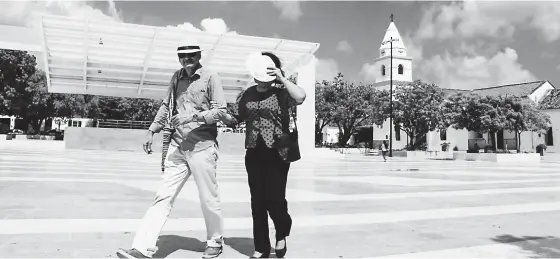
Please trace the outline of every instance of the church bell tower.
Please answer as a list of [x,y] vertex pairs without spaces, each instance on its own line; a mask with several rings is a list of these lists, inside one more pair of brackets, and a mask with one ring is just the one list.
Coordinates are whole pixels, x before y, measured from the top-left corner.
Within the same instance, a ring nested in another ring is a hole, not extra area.
[[[375,77],[376,81],[375,85],[384,88],[389,86],[390,82],[391,56],[391,50],[392,52],[392,61],[393,65],[392,69],[393,73],[393,83],[400,82],[412,82],[412,58],[407,55],[407,50],[404,44],[401,36],[391,16],[391,22],[382,41],[379,50],[380,56],[374,60],[375,68],[377,69]],[[392,42],[392,50],[391,47],[391,40]]]

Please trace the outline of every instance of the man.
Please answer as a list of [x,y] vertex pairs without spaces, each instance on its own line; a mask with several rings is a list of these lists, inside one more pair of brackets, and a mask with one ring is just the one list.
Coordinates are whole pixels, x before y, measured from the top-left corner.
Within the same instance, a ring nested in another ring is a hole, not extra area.
[[[147,153],[151,153],[151,146],[154,133],[158,133],[164,128],[175,128],[171,132],[171,142],[163,163],[163,182],[157,191],[155,199],[145,215],[133,242],[131,250],[119,249],[116,254],[121,258],[151,258],[156,251],[156,245],[158,237],[171,211],[175,200],[188,178],[192,175],[198,188],[200,201],[207,229],[207,245],[202,258],[213,258],[219,256],[223,249],[223,221],[220,204],[220,200],[216,178],[216,168],[218,157],[217,128],[216,124],[226,112],[226,103],[221,82],[217,75],[204,69],[200,63],[201,55],[201,50],[198,43],[181,44],[177,49],[178,58],[183,68],[174,73],[165,99],[148,131],[147,140],[143,146]],[[212,108],[211,103],[218,103]]]

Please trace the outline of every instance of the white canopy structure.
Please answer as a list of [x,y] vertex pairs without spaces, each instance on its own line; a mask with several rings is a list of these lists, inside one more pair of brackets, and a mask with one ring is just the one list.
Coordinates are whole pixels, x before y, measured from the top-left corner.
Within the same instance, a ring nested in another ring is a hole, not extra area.
[[101,95],[109,96],[160,99],[164,97],[173,72],[181,67],[175,53],[179,41],[187,37],[196,37],[204,50],[201,63],[221,75],[227,101],[232,102],[238,93],[252,81],[245,67],[245,60],[249,54],[260,51],[272,51],[282,59],[285,71],[289,75],[297,72],[297,84],[305,89],[307,98],[297,111],[300,150],[309,157],[313,157],[315,134],[314,130],[315,114],[315,53],[319,47],[319,43],[312,43],[280,39],[245,36],[233,34],[217,34],[188,31],[183,29],[158,27],[112,22],[91,21],[59,16],[43,16],[39,31],[35,28],[0,25],[0,49],[7,49],[28,51],[35,55],[44,55],[37,60],[44,60],[48,83],[49,92]]
[[48,82],[49,92],[102,95],[141,98],[163,98],[173,72],[180,68],[176,53],[177,44],[184,38],[192,37],[197,39],[204,51],[201,62],[204,66],[220,74],[227,100],[232,101],[241,90],[253,81],[246,70],[245,61],[249,54],[259,51],[272,51],[282,59],[284,68],[288,74],[292,74],[300,67],[310,62],[320,44],[279,39],[245,36],[233,34],[217,34],[189,31],[182,29],[129,24],[117,22],[100,22],[57,16],[43,16],[41,25],[43,40],[43,51]]

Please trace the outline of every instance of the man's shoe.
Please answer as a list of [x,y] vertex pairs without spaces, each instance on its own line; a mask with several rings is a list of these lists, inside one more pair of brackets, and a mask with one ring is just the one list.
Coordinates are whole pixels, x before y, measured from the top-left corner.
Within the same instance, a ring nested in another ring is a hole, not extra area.
[[287,251],[287,243],[285,237],[284,239],[277,241],[275,249],[275,253],[277,258],[283,258],[285,255]]
[[127,259],[144,258],[151,258],[142,254],[142,253],[135,249],[134,248],[127,250],[120,248],[122,249],[118,249],[117,253],[116,253],[119,258]]
[[215,247],[207,246],[203,254],[202,258],[206,259],[218,257],[223,251],[223,246],[217,247]]

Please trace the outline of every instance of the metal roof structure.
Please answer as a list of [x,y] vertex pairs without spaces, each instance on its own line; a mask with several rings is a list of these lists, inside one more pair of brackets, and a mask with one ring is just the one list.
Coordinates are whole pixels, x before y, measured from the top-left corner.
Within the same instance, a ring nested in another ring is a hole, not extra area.
[[42,17],[41,26],[43,49],[49,92],[101,95],[124,97],[160,99],[164,97],[172,75],[180,66],[175,52],[179,41],[188,37],[196,38],[204,50],[201,61],[202,65],[218,73],[221,79],[227,99],[230,100],[253,81],[245,67],[245,60],[249,54],[259,51],[272,51],[280,57],[283,63],[283,68],[289,76],[313,58],[320,44],[280,39],[247,36],[232,34],[217,34],[189,31],[177,28],[158,27],[114,22],[103,22],[48,15]]

